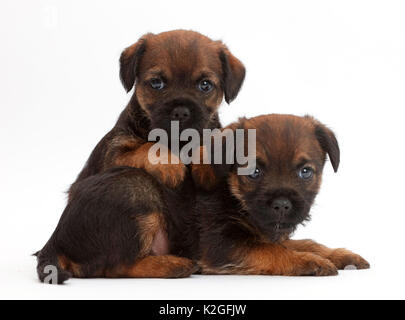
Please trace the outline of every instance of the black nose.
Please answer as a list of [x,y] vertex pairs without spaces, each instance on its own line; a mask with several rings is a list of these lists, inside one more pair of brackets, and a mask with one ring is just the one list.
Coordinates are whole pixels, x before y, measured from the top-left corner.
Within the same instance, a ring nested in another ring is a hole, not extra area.
[[271,210],[275,213],[280,214],[278,215],[284,216],[288,214],[291,210],[292,208],[292,204],[289,199],[283,198],[276,198],[271,204]]
[[173,109],[173,110],[171,113],[171,120],[177,120],[181,122],[183,122],[187,121],[190,117],[190,111],[187,107],[181,106]]

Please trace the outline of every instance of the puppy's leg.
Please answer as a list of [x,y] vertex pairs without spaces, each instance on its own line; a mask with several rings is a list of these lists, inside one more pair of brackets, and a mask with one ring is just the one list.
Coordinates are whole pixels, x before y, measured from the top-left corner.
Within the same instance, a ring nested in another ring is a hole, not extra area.
[[190,276],[193,273],[197,271],[197,267],[192,260],[185,258],[169,255],[165,255],[161,256],[148,256],[137,261],[132,265],[126,265],[120,266],[110,271],[106,272],[105,276],[111,278],[182,278]]
[[219,180],[217,177],[211,164],[209,164],[208,157],[205,147],[201,146],[199,150],[199,155],[200,159],[199,163],[192,163],[191,172],[193,180],[197,186],[201,187],[206,190],[210,190],[215,187]]
[[368,262],[359,255],[352,252],[348,250],[342,248],[334,249],[329,248],[323,245],[311,240],[288,240],[282,243],[288,249],[300,252],[310,252],[327,259],[331,261],[338,269],[343,269],[349,265],[354,265],[358,269],[368,269],[370,266]]
[[163,214],[154,212],[149,214],[134,217],[137,222],[138,227],[139,247],[140,249],[137,260],[132,264],[123,264],[116,267],[111,270],[105,272],[105,277],[116,278],[126,277],[133,278],[179,278],[188,277],[197,270],[194,262],[190,259],[169,255],[169,247]]
[[202,273],[237,274],[268,275],[299,276],[328,276],[337,274],[337,269],[330,261],[312,253],[308,253],[293,251],[277,244],[265,244],[252,247],[244,247],[238,249],[231,254],[231,259],[220,266],[216,267],[210,267],[208,263],[201,263]]
[[170,150],[164,151],[164,147],[159,150],[162,152],[167,152],[167,154],[160,154],[161,159],[162,158],[167,155],[168,164],[152,164],[149,158],[149,149],[155,144],[153,143],[149,142],[142,145],[142,146],[135,150],[124,153],[117,157],[114,164],[117,166],[129,166],[143,169],[160,181],[162,183],[170,187],[176,187],[184,180],[186,173],[186,167],[177,156],[173,154]]

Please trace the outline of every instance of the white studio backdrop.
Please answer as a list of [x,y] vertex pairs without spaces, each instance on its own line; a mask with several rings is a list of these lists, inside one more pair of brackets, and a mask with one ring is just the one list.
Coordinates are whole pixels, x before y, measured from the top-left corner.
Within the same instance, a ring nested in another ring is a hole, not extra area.
[[[0,298],[240,298],[405,298],[402,290],[405,280],[402,270],[405,260],[403,252],[404,196],[404,167],[405,45],[405,1],[344,0],[334,1],[158,1],[21,1],[3,0],[0,4],[0,215]],[[52,288],[37,283],[35,272],[35,260],[29,255],[43,246],[53,231],[65,205],[65,192],[78,174],[95,145],[113,125],[129,98],[119,81],[118,59],[121,51],[147,32],[159,32],[179,28],[196,30],[215,39],[222,39],[247,68],[247,76],[240,95],[230,106],[223,104],[220,114],[224,125],[240,117],[271,113],[311,114],[336,131],[342,154],[340,171],[336,174],[326,165],[321,191],[308,226],[298,228],[294,238],[312,238],[331,247],[342,246],[362,254],[373,267],[365,271],[345,271],[333,278],[228,277],[196,277],[185,280],[71,280],[68,286]]]

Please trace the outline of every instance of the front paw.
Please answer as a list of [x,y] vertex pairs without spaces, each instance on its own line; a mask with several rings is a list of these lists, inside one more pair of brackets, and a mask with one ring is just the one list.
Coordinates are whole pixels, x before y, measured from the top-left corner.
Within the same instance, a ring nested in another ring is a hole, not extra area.
[[163,184],[171,188],[174,188],[180,185],[184,180],[187,173],[187,167],[182,163],[177,164],[160,164],[147,166],[146,170],[158,180]]
[[192,164],[191,171],[193,180],[196,185],[206,190],[210,190],[214,188],[215,187],[217,183],[217,179],[211,165],[207,164]]
[[289,275],[294,276],[330,276],[337,275],[338,273],[337,269],[333,263],[327,259],[321,258],[321,257],[311,253],[298,253],[298,258],[296,264],[292,271]]
[[335,249],[328,257],[329,260],[340,270],[346,269],[344,268],[348,266],[353,266],[357,269],[366,269],[370,268],[370,264],[363,258],[361,256],[350,251],[345,249]]
[[144,153],[143,157],[135,157],[135,167],[143,168],[150,174],[155,177],[158,181],[166,186],[171,188],[175,188],[181,184],[184,180],[186,176],[187,172],[187,167],[182,163],[180,158],[174,154],[169,150],[165,148],[161,148],[159,152],[160,157],[166,161],[160,162],[153,153],[151,155],[148,148],[148,153]]
[[185,278],[190,276],[194,273],[196,273],[199,269],[198,265],[193,261],[189,259],[186,258],[173,256],[170,260],[170,263],[167,264],[168,272],[166,278]]

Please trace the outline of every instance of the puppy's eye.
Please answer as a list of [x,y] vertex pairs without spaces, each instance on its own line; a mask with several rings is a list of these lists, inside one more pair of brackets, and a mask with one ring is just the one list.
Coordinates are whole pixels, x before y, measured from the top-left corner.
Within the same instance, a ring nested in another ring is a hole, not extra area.
[[149,81],[149,82],[152,88],[156,90],[160,90],[164,88],[165,86],[165,84],[163,80],[158,78],[154,78]]
[[299,177],[302,179],[307,180],[312,178],[314,174],[314,170],[312,168],[308,167],[303,167],[298,173]]
[[258,179],[261,175],[262,173],[260,169],[259,168],[255,168],[254,172],[251,174],[247,176],[251,179]]
[[207,93],[209,92],[213,89],[213,85],[211,81],[207,80],[202,80],[199,84],[198,86],[199,90],[205,93]]

